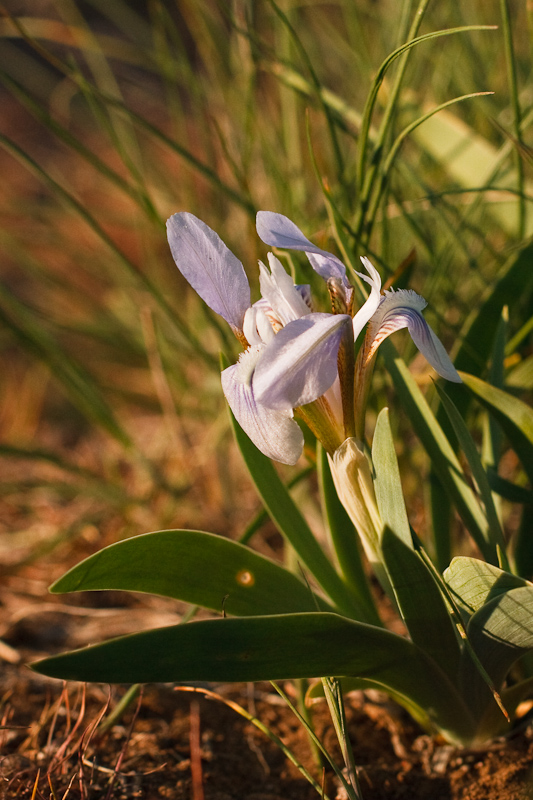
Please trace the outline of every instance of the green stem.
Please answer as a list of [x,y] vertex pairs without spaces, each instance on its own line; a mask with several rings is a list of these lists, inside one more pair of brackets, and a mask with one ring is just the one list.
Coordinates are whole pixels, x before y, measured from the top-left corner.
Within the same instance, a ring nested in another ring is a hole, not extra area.
[[512,34],[511,21],[508,0],[500,0],[500,4],[502,19],[502,27],[509,82],[509,88],[513,113],[513,130],[516,143],[516,152],[515,157],[517,173],[517,186],[519,193],[519,213],[518,236],[521,241],[525,236],[526,210],[524,194],[524,167],[520,151],[521,139],[521,125],[522,117],[520,105]]

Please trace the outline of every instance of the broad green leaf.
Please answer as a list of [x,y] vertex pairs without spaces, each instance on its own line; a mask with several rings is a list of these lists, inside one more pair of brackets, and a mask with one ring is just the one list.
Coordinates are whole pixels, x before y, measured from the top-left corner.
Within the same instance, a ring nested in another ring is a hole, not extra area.
[[476,396],[481,403],[490,411],[501,426],[519,457],[530,480],[533,484],[533,409],[519,399],[496,387],[492,386],[479,378],[469,374],[460,372],[461,376],[465,384]]
[[269,515],[278,529],[294,549],[299,558],[311,573],[338,608],[349,615],[357,618],[360,612],[360,607],[318,543],[305,519],[291,497],[270,460],[258,450],[235,420],[234,416],[230,413],[234,434],[239,448],[259,495]]
[[413,547],[409,523],[406,511],[397,458],[389,422],[388,409],[384,408],[380,413],[377,419],[372,447],[372,460],[375,473],[374,485],[379,511],[384,526],[388,526],[403,543],[412,549]]
[[[485,603],[471,618],[467,628],[467,634],[470,643],[498,691],[511,667],[517,659],[533,648],[533,584],[510,590]],[[487,712],[493,699],[487,686],[479,674],[468,653],[465,652],[459,681],[462,696],[468,699],[469,706],[477,717]]]
[[360,553],[360,545],[357,533],[346,511],[340,501],[334,485],[327,454],[322,445],[317,446],[317,468],[323,514],[330,533],[332,544],[345,580],[360,607],[359,620],[365,622],[378,625],[382,624],[374,603]]
[[215,534],[186,530],[169,530],[151,533],[131,538],[106,547],[78,564],[52,585],[51,591],[55,593],[111,589],[151,593],[178,599],[207,608],[237,616],[270,613],[316,611],[318,607],[328,609],[328,605],[313,594],[306,585],[286,569],[242,545]]
[[437,391],[457,437],[459,444],[467,459],[483,503],[489,527],[488,532],[489,539],[495,549],[498,545],[505,552],[505,543],[498,516],[496,511],[488,478],[476,446],[466,425],[453,402],[442,388],[437,385]]
[[455,680],[458,672],[461,653],[456,629],[441,591],[429,569],[417,552],[394,534],[389,527],[385,526],[381,544],[384,562],[390,579],[401,614],[413,642],[426,652],[446,673],[451,680]]
[[383,342],[380,348],[400,401],[431,460],[432,467],[456,508],[476,543],[487,560],[497,564],[496,550],[490,542],[490,530],[488,522],[465,476],[459,461],[444,432],[429,407],[425,398],[402,359],[398,357],[395,347],[388,340]]
[[445,571],[443,577],[458,605],[470,616],[480,609],[485,603],[512,589],[529,585],[526,580],[480,560],[469,557],[458,557],[453,559],[450,565]]
[[430,712],[433,722],[454,741],[469,741],[475,723],[454,687],[437,665],[410,641],[385,630],[329,613],[311,613],[210,620],[152,630],[111,640],[107,642],[43,660],[32,666],[37,671],[56,678],[113,683],[196,681],[252,681],[351,675],[371,678],[385,689],[390,688]]

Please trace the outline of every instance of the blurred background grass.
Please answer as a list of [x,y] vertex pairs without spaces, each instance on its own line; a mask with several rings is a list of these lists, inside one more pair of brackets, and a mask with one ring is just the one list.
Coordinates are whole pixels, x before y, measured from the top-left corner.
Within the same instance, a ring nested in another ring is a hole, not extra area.
[[[207,222],[242,260],[256,289],[256,260],[266,253],[253,228],[256,209],[276,210],[292,218],[308,236],[352,261],[367,253],[393,285],[413,287],[429,300],[428,319],[453,354],[459,352],[476,313],[533,232],[531,156],[533,111],[531,75],[532,14],[521,0],[473,0],[467,4],[386,0],[338,0],[330,2],[179,0],[173,2],[23,1],[4,4],[0,24],[0,175],[0,342],[2,365],[0,384],[0,551],[7,570],[76,536],[90,552],[110,540],[160,527],[198,527],[238,537],[257,509],[232,442],[219,380],[218,352],[234,357],[238,350],[221,323],[189,289],[174,266],[165,240],[164,221],[171,213],[187,209]],[[505,368],[499,382],[526,398],[533,387],[531,279],[527,276],[501,296],[509,306]],[[397,438],[413,526],[422,534],[431,526],[424,504],[430,464],[404,419],[396,414]],[[463,26],[499,26],[424,40],[392,63],[379,86],[375,78],[386,57],[411,37]],[[372,405],[395,402],[386,376],[377,370]],[[441,104],[477,92],[493,92],[448,107],[410,131],[409,126]],[[516,456],[502,446],[504,476],[522,481]],[[432,387],[422,358],[411,365],[421,383]],[[300,281],[314,281],[302,259],[292,264]],[[373,86],[378,94],[371,118],[365,118],[365,104]],[[510,529],[518,524],[511,504],[502,509]],[[484,417],[478,410],[472,424],[481,432]],[[405,359],[415,356],[405,338]]]

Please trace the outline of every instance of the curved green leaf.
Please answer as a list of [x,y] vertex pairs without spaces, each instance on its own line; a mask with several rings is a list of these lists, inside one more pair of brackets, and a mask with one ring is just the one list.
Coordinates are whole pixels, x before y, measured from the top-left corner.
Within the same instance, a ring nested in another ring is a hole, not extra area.
[[496,685],[500,685],[514,662],[533,647],[533,585],[529,584],[526,586],[514,588],[485,603],[471,618],[467,631],[470,642]]
[[480,560],[470,557],[458,557],[453,559],[450,565],[445,571],[443,577],[459,607],[470,616],[480,609],[485,603],[512,589],[530,585],[526,580]]
[[494,416],[503,429],[522,463],[530,481],[533,483],[533,409],[514,396],[472,375],[461,372],[460,374],[464,383],[478,399]]
[[198,531],[170,530],[140,535],[106,547],[78,564],[52,585],[51,592],[58,593],[111,589],[151,593],[178,599],[207,608],[237,616],[313,611],[330,608],[321,598],[316,597],[306,585],[286,569],[242,545],[217,535]]
[[[483,605],[472,617],[467,627],[468,639],[478,658],[498,691],[515,661],[533,648],[533,586],[530,585],[509,590]],[[459,685],[462,696],[468,699],[469,706],[476,717],[490,716],[490,708],[494,701],[491,691],[480,674],[469,653],[465,650],[459,678]]]
[[452,501],[476,543],[487,560],[497,563],[495,548],[489,542],[489,524],[465,476],[459,461],[446,435],[431,410],[424,396],[403,361],[398,355],[393,345],[388,340],[383,342],[380,348],[400,401],[425,449],[431,459],[432,467]]
[[457,677],[461,656],[461,651],[455,625],[448,610],[445,600],[432,574],[418,553],[400,539],[386,525],[381,544],[384,561],[401,614],[413,642],[426,652],[446,673],[452,681]]
[[429,712],[434,723],[454,741],[468,741],[473,732],[474,721],[454,687],[437,665],[410,641],[385,630],[329,613],[312,613],[209,620],[162,628],[122,637],[38,662],[32,666],[36,671],[56,678],[115,683],[186,681],[252,681],[351,675],[369,678],[406,697]]
[[299,557],[338,608],[356,619],[360,613],[359,603],[353,598],[348,588],[336,571],[316,539],[302,514],[292,499],[270,460],[258,450],[230,413],[231,420],[236,441],[254,484],[267,511],[277,528],[294,549]]
[[463,419],[455,405],[444,390],[437,385],[437,391],[444,408],[452,425],[460,446],[467,459],[473,476],[475,480],[484,506],[488,524],[487,534],[488,538],[487,546],[491,544],[495,549],[498,545],[504,554],[506,547],[501,527],[494,503],[487,474],[483,466],[482,461],[471,435]]
[[413,548],[411,533],[405,505],[397,458],[389,422],[388,408],[384,408],[380,413],[376,423],[372,447],[372,461],[375,473],[374,485],[379,511],[384,526],[388,526],[400,540],[404,542],[407,547]]

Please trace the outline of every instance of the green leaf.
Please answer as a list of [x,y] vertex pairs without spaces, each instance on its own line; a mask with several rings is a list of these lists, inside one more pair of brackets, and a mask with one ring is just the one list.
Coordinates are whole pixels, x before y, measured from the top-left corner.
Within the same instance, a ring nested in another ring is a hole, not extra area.
[[474,540],[487,560],[497,563],[495,548],[489,542],[489,524],[465,476],[459,461],[444,432],[429,407],[425,398],[405,364],[389,341],[384,341],[380,348],[400,401],[431,460],[432,467],[455,506]]
[[239,448],[260,497],[269,515],[280,532],[294,549],[296,553],[334,603],[344,612],[357,618],[360,612],[360,606],[354,599],[345,583],[336,571],[315,538],[305,519],[291,497],[270,460],[258,450],[230,413],[234,434]]
[[459,607],[470,616],[480,609],[485,603],[512,589],[529,585],[526,580],[485,562],[471,557],[458,557],[453,559],[450,565],[445,571],[443,577]]
[[514,503],[533,505],[533,491],[516,484],[503,478],[492,470],[488,470],[487,474],[491,490],[502,497]]
[[381,545],[384,561],[400,611],[412,641],[427,653],[446,673],[451,680],[455,680],[459,668],[461,652],[454,622],[449,612],[443,595],[433,576],[419,554],[398,537],[386,526],[383,533]]
[[470,641],[495,683],[500,685],[514,661],[533,647],[533,585],[528,585],[512,589],[486,602],[471,618],[467,631]]
[[533,483],[533,409],[519,399],[496,387],[492,386],[479,378],[469,374],[461,372],[460,374],[464,383],[478,399],[493,415],[504,431],[520,459],[531,482]]
[[113,683],[184,681],[252,681],[351,675],[372,678],[385,689],[389,687],[429,712],[434,723],[453,741],[469,741],[474,729],[474,721],[452,684],[438,666],[410,641],[385,630],[329,613],[312,613],[210,620],[152,630],[111,640],[107,642],[43,660],[31,666],[37,671],[56,678]]
[[[485,603],[472,617],[467,627],[467,634],[470,643],[498,691],[515,661],[533,648],[533,586],[529,585],[512,589]],[[492,695],[487,685],[480,675],[469,654],[465,651],[459,679],[459,684],[462,696],[468,699],[469,706],[476,717],[488,714],[493,700]]]
[[106,547],[78,564],[52,585],[51,591],[55,593],[100,590],[121,590],[149,593],[170,597],[228,614],[240,616],[293,612],[316,611],[318,607],[329,610],[327,603],[314,595],[306,585],[286,569],[242,545],[217,535],[198,531],[180,530],[168,530],[137,536]]
[[499,546],[504,554],[506,545],[494,503],[488,478],[475,444],[462,417],[454,404],[443,389],[437,385],[437,391],[444,408],[449,418],[461,447],[468,461],[473,477],[476,482],[484,506],[488,524],[487,536],[488,538],[487,545],[495,547]]
[[413,545],[411,533],[405,505],[398,464],[392,435],[389,422],[388,408],[384,408],[380,413],[377,419],[372,447],[372,460],[375,472],[374,486],[380,515],[384,526],[388,526],[401,541],[412,549]]

